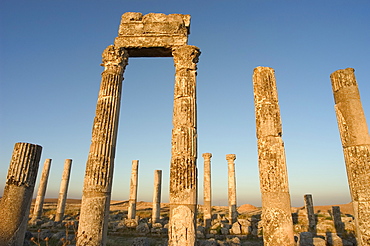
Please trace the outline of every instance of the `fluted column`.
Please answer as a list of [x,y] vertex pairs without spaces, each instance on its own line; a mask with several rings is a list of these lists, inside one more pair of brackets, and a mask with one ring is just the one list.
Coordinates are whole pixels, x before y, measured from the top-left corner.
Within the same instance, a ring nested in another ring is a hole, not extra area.
[[35,223],[37,219],[41,219],[42,211],[43,211],[43,207],[48,180],[50,169],[52,159],[46,159],[43,167],[42,174],[40,180],[38,191],[34,206],[34,210],[32,218],[30,223]]
[[153,200],[152,219],[152,223],[157,223],[160,218],[160,212],[161,194],[162,175],[162,170],[155,170],[154,173],[154,183]]
[[228,163],[228,195],[229,215],[229,222],[232,224],[237,221],[237,215],[238,215],[237,211],[236,190],[236,183],[235,168],[235,164],[234,162],[236,158],[236,154],[226,154],[226,159]]
[[343,149],[352,201],[355,213],[355,218],[357,230],[357,244],[363,246],[370,245],[370,138],[364,112],[362,106],[358,87],[353,68],[338,70],[330,75],[335,103],[335,110]]
[[91,245],[93,246],[106,244],[107,228],[112,182],[114,163],[116,144],[118,125],[123,75],[128,59],[127,51],[121,48],[116,48],[111,45],[106,48],[103,53],[102,58],[104,68],[96,109],[96,114],[93,125],[91,145],[86,167],[80,217],[79,224],[77,246],[83,246]]
[[38,170],[42,147],[38,145],[27,143],[16,143],[13,152],[12,157],[8,171],[6,183],[3,194],[3,196],[0,201],[0,246],[16,246],[23,245],[31,202]]
[[170,172],[170,211],[169,234],[169,245],[188,246],[195,245],[196,239],[196,224],[197,190],[197,172],[196,161],[197,157],[196,106],[196,72],[198,59],[200,52],[198,48],[194,46],[187,45],[174,48],[172,53],[174,60],[176,70],[174,94],[173,124],[172,137],[172,154]]
[[203,187],[204,197],[204,207],[203,211],[204,215],[204,226],[209,227],[211,224],[212,210],[212,206],[211,197],[212,199],[211,192],[211,160],[212,154],[210,153],[203,153],[202,156],[204,159],[204,184],[203,182],[204,188]]
[[138,169],[139,161],[137,160],[133,160],[132,163],[132,168],[130,184],[130,195],[129,200],[128,215],[128,219],[135,219],[136,215],[136,206],[137,198],[138,178]]
[[311,194],[305,194],[304,197],[304,201],[307,214],[308,222],[308,226],[309,232],[311,232],[314,236],[316,233],[316,217],[315,217],[313,201],[312,196]]
[[282,138],[282,128],[274,70],[267,67],[258,67],[254,69],[253,79],[254,89],[254,97],[256,121],[256,127],[258,147],[258,156],[260,179],[260,186],[262,197],[262,211],[263,233],[264,245],[269,246],[284,245],[288,246],[295,245],[293,230],[287,170],[284,146]]
[[57,209],[55,219],[56,222],[59,222],[63,220],[65,209],[66,202],[68,190],[68,188],[70,176],[71,167],[72,163],[72,159],[66,159],[65,161],[63,174],[62,177],[60,188],[59,196],[57,205]]

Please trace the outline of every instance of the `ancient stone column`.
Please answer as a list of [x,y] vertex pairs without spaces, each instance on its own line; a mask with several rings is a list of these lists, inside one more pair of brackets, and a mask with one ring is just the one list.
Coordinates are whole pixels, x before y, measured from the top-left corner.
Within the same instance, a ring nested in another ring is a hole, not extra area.
[[232,224],[236,222],[238,213],[237,212],[236,191],[236,181],[235,170],[235,166],[234,162],[236,158],[236,154],[226,154],[226,159],[228,163],[228,195],[229,215],[229,220],[230,224]]
[[196,161],[197,157],[196,106],[196,66],[200,52],[196,46],[185,45],[174,48],[172,53],[174,60],[176,70],[174,94],[173,124],[172,137],[172,154],[170,172],[170,211],[169,234],[169,245],[174,246],[186,246],[195,245],[196,241],[196,212],[197,204],[197,172]]
[[136,206],[137,198],[138,178],[138,167],[139,161],[137,160],[133,160],[132,163],[132,168],[130,184],[130,195],[129,200],[128,215],[128,219],[135,219],[136,215]]
[[3,196],[0,201],[0,246],[16,246],[23,245],[32,198],[36,178],[38,170],[42,147],[38,145],[27,143],[15,143],[12,157],[8,171],[6,184],[4,189]]
[[203,182],[204,188],[203,187],[204,197],[204,206],[203,210],[204,216],[204,226],[206,227],[210,227],[211,225],[212,210],[211,195],[211,160],[212,154],[210,153],[203,153],[202,156],[204,159],[204,184]]
[[102,58],[104,68],[96,109],[96,114],[93,125],[91,145],[86,167],[80,217],[79,221],[77,246],[97,245],[106,245],[107,229],[111,192],[114,163],[118,125],[122,85],[123,73],[128,61],[128,56],[126,50],[109,46],[103,51]]
[[162,175],[162,170],[155,170],[154,173],[154,185],[153,200],[152,219],[152,223],[157,223],[160,218],[160,212],[161,194]]
[[72,159],[66,159],[65,161],[63,174],[62,177],[60,188],[59,196],[57,205],[57,209],[55,219],[56,222],[59,222],[63,220],[66,202],[68,189],[69,182],[70,176],[71,167],[72,163]]
[[336,233],[344,233],[345,231],[345,227],[343,221],[342,223],[340,207],[338,206],[332,206],[332,215],[334,223],[334,226],[336,230]]
[[305,194],[304,197],[305,206],[307,214],[308,222],[308,226],[309,232],[313,233],[311,234],[316,234],[316,219],[314,211],[313,201],[312,196],[311,194]]
[[273,68],[263,67],[258,67],[254,69],[253,79],[254,89],[254,96],[258,150],[258,155],[260,179],[260,186],[262,197],[262,208],[263,236],[265,246],[286,245],[295,245],[293,229],[287,171],[285,153],[282,137],[282,129],[279,105],[278,104],[278,97],[274,72]]
[[44,163],[44,164],[41,176],[37,195],[34,206],[34,210],[32,218],[30,223],[35,223],[37,219],[41,219],[41,218],[45,196],[47,185],[49,174],[52,159],[46,159]]
[[370,167],[370,138],[366,121],[360,98],[360,96],[353,68],[338,70],[330,75],[334,97],[336,114],[343,150],[351,196],[355,214],[354,213],[357,229],[357,241],[358,245],[370,245]]

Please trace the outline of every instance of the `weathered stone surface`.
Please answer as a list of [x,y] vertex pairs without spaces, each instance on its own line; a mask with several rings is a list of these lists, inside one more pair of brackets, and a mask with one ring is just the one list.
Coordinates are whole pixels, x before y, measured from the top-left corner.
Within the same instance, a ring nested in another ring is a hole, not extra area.
[[203,184],[204,200],[203,214],[204,218],[204,226],[208,227],[211,225],[212,211],[212,203],[211,199],[212,195],[211,186],[211,160],[212,154],[210,153],[203,153],[202,156],[204,159],[204,182]]
[[172,14],[167,15],[160,13],[150,13],[144,16],[140,13],[133,12],[129,12],[122,15],[121,22],[118,33],[118,36],[115,40],[115,46],[125,48],[128,52],[130,57],[172,57],[172,47],[187,45],[188,35],[190,32],[190,15]]
[[304,196],[305,207],[306,209],[308,222],[308,226],[309,232],[311,232],[313,235],[316,234],[316,219],[314,211],[313,201],[312,196],[311,194],[307,194],[305,195]]
[[226,159],[228,163],[228,196],[229,216],[229,222],[232,224],[236,222],[238,214],[237,210],[236,191],[236,181],[235,168],[235,164],[234,162],[236,158],[236,154],[226,154]]
[[25,236],[29,212],[31,204],[33,191],[38,170],[42,147],[38,145],[27,143],[16,143],[13,152],[8,171],[6,183],[4,190],[2,199],[0,201],[0,246],[18,246],[23,244]]
[[136,205],[137,199],[138,179],[138,170],[139,160],[133,160],[132,163],[132,168],[130,184],[130,195],[129,200],[128,215],[128,219],[135,219],[136,215]]
[[283,245],[295,245],[291,212],[287,170],[285,160],[285,152],[283,142],[281,138],[282,134],[282,130],[276,83],[273,69],[266,67],[258,67],[254,69],[253,79],[254,89],[254,97],[256,121],[256,128],[258,143],[258,155],[260,179],[260,187],[262,195],[262,212],[263,234],[264,244],[268,246]]
[[72,161],[72,159],[66,159],[65,161],[63,174],[62,177],[60,188],[59,196],[58,201],[56,214],[55,219],[56,222],[59,222],[63,220],[68,190],[68,188],[70,176]]
[[196,47],[187,45],[174,48],[172,54],[173,54],[176,71],[174,95],[173,125],[172,136],[172,154],[170,172],[170,206],[169,245],[177,245],[181,246],[190,245],[195,245],[196,239],[196,218],[197,196],[197,170],[196,166],[197,152],[196,113],[196,64],[201,51]]
[[31,220],[30,222],[31,224],[38,219],[40,219],[43,211],[43,207],[44,201],[47,185],[51,164],[52,159],[46,159],[44,163],[44,164],[40,180],[38,191],[35,202],[33,215]]
[[90,150],[86,166],[83,193],[79,223],[77,245],[83,246],[94,245],[105,245],[107,232],[107,221],[109,210],[114,162],[117,134],[122,83],[124,70],[127,64],[128,56],[127,52],[123,49],[112,46],[108,46],[103,53],[103,60],[104,71],[102,74],[102,78],[96,110],[96,115],[94,120]]
[[238,222],[236,222],[232,224],[231,233],[231,234],[238,235],[242,234],[241,227],[240,223]]
[[160,217],[160,212],[161,194],[162,176],[162,170],[155,170],[154,175],[154,183],[153,200],[152,219],[152,223],[154,224],[159,221]]
[[136,228],[136,232],[137,232],[145,234],[149,233],[150,231],[149,225],[146,223],[139,223],[137,227]]
[[357,230],[357,237],[358,245],[370,245],[370,165],[370,137],[366,120],[362,106],[359,92],[353,68],[338,70],[330,75],[335,103],[335,108],[343,149],[352,201],[354,207]]

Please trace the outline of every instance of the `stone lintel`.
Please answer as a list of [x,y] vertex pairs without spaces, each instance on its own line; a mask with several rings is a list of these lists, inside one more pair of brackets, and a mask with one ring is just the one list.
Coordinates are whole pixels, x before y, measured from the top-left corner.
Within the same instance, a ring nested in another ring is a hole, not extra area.
[[121,47],[127,49],[130,57],[172,57],[172,47],[179,46],[187,45],[188,40],[188,36],[190,33],[190,15],[172,14],[167,15],[160,13],[151,13],[144,15],[140,13],[132,12],[128,12],[122,15],[121,22],[119,27],[118,36],[115,40],[114,45],[117,47]]

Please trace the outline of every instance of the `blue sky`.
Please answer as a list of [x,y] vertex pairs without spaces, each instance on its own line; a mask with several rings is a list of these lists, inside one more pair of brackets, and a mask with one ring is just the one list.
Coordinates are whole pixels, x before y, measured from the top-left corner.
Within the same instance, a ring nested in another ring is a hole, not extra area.
[[[257,206],[261,204],[259,185],[252,80],[253,69],[258,66],[268,66],[275,69],[281,113],[291,196],[293,206],[303,206],[303,194],[312,193],[315,205],[348,203],[350,199],[346,172],[335,114],[329,74],[339,69],[354,67],[366,116],[370,116],[370,2],[364,1],[180,1],[7,1],[0,2],[0,170],[0,196],[2,193],[13,148],[15,142],[28,142],[40,144],[43,148],[39,174],[46,158],[52,159],[47,197],[57,197],[65,158],[73,159],[69,198],[81,198],[85,166],[90,144],[91,132],[101,75],[101,53],[116,38],[121,15],[126,12],[191,14],[192,18],[189,44],[198,46],[202,52],[198,66],[197,88],[198,118],[198,135],[199,203],[203,203],[203,152],[213,153],[212,163],[213,205],[227,205],[227,167],[226,154],[236,154],[237,205],[249,203]],[[126,68],[122,99],[112,195],[112,199],[125,200],[129,198],[129,186],[132,160],[140,159],[138,200],[152,201],[154,169],[163,169],[162,201],[167,202],[170,164],[174,70],[172,58],[130,58]]]

